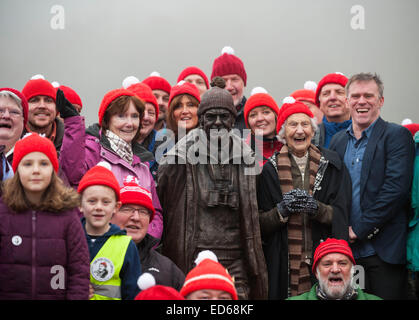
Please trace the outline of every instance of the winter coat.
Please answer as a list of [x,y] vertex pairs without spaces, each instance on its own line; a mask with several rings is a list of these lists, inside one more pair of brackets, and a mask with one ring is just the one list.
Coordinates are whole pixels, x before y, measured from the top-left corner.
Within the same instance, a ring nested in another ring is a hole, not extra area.
[[148,189],[152,195],[152,202],[156,212],[155,216],[148,229],[148,233],[159,239],[161,238],[163,227],[162,209],[157,194],[155,184],[150,172],[147,162],[154,159],[151,153],[137,143],[132,144],[134,153],[132,165],[127,162],[111,150],[109,142],[105,136],[101,134],[99,126],[97,124],[90,126],[85,133],[84,118],[80,116],[74,116],[65,119],[65,132],[60,160],[62,168],[68,178],[71,185],[76,188],[84,174],[92,167],[101,161],[105,161],[110,164],[113,172],[121,187],[123,186],[123,181],[126,176],[131,175],[137,177],[141,186]]
[[243,95],[243,97],[239,105],[236,106],[237,112],[236,118],[235,121],[234,128],[239,130],[240,134],[240,137],[244,137],[244,133],[243,130],[246,129],[247,129],[244,117],[244,107],[246,103],[247,99]]
[[0,199],[0,299],[35,300],[39,299],[46,300],[62,300],[66,299],[87,300],[89,292],[89,254],[82,226],[78,217],[77,209],[57,213],[53,212],[43,212],[31,210],[16,213],[11,211]]
[[[287,224],[275,225],[275,219],[278,215],[276,211],[276,204],[282,201],[282,196],[279,178],[276,169],[269,160],[264,166],[261,174],[258,178],[257,187],[257,196],[260,215],[264,251],[268,270],[269,288],[269,299],[284,299],[288,297],[288,233]],[[330,237],[347,240],[349,236],[348,231],[349,227],[348,223],[352,197],[351,182],[349,173],[343,162],[335,152],[319,147],[323,158],[328,161],[320,186],[314,194],[314,198],[325,205],[330,205],[333,209],[333,216],[331,225],[322,223],[313,219],[311,225],[312,241],[313,245],[312,254],[322,239],[325,240]],[[317,176],[319,177],[320,168]]]
[[157,285],[162,285],[172,287],[179,291],[182,287],[185,280],[185,274],[167,257],[163,255],[156,251],[153,247],[158,243],[158,239],[154,238],[148,234],[145,237],[137,246],[140,257],[143,272],[151,273],[154,277]]
[[[206,164],[195,164],[187,163],[186,155],[192,146],[202,149],[207,147],[195,145],[195,134],[202,129],[198,128],[191,131],[183,138],[163,157],[160,163],[158,177],[158,192],[165,211],[164,219],[163,254],[167,256],[185,273],[189,272],[194,266],[194,262],[197,246],[195,239],[197,235],[196,222],[200,214],[200,205],[197,201],[197,190],[201,187],[202,181],[197,181],[198,172]],[[250,290],[250,299],[267,299],[267,278],[266,267],[263,255],[256,199],[255,175],[246,174],[247,167],[244,163],[254,163],[255,159],[249,146],[238,136],[232,134],[236,143],[241,146],[241,154],[234,154],[233,163],[240,163],[237,177],[240,188],[239,196],[240,208],[239,212],[241,245],[243,259],[246,263]],[[211,225],[208,225],[207,233],[211,231]],[[220,233],[220,239],[225,236]],[[219,231],[213,229],[214,233]]]
[[[141,274],[142,268],[135,243],[131,240],[125,253],[124,261],[119,275],[121,282],[121,296],[122,300],[133,300],[140,291],[137,284],[137,280]],[[85,217],[81,219],[90,254],[90,263],[91,263],[105,243],[111,236],[118,235],[127,235],[126,230],[122,230],[116,225],[110,223],[110,229],[103,235],[97,238],[93,242],[91,236],[86,233],[85,226],[86,222]]]
[[[320,300],[317,296],[316,292],[318,284],[315,284],[311,289],[309,292],[306,292],[298,296],[291,297],[286,300]],[[370,294],[366,293],[359,288],[356,289],[357,293],[357,298],[354,300],[383,300],[377,296]]]

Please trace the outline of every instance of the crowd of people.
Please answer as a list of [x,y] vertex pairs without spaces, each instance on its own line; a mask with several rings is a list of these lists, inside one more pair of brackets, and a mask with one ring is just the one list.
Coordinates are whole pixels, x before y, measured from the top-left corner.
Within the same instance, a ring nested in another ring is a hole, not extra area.
[[120,87],[105,93],[98,110],[98,121],[86,128],[81,97],[71,87],[50,82],[40,75],[34,76],[19,90],[7,87],[0,88],[1,197],[0,202],[0,299],[155,300],[213,299],[232,300],[264,299],[279,300],[336,300],[417,299],[419,287],[419,125],[414,123],[401,125],[386,121],[380,115],[384,102],[384,84],[376,73],[360,73],[348,77],[339,72],[327,74],[317,82],[309,81],[278,103],[263,87],[254,87],[248,99],[244,95],[247,79],[244,63],[229,46],[214,59],[210,79],[199,67],[191,66],[182,70],[174,86],[155,72],[142,81],[132,75],[124,79]]

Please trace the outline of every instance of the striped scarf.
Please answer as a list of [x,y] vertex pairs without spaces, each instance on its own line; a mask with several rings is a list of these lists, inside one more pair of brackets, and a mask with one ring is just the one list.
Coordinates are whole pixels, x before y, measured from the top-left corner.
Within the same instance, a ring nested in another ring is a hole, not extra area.
[[[291,296],[299,295],[311,289],[310,270],[309,261],[307,258],[311,259],[312,246],[306,244],[307,240],[311,244],[311,228],[306,228],[303,218],[303,214],[290,214],[288,224],[288,241],[289,263],[289,288]],[[288,192],[295,188],[291,168],[291,161],[288,147],[285,144],[277,156],[277,164],[279,180],[282,194]],[[309,188],[308,192],[312,194],[314,184],[320,161],[321,153],[312,143],[308,150],[309,154],[308,160],[309,162]]]
[[107,137],[110,144],[111,149],[119,156],[130,164],[132,164],[133,158],[133,154],[132,145],[128,143],[115,134],[111,131],[110,130],[106,130],[105,135]]

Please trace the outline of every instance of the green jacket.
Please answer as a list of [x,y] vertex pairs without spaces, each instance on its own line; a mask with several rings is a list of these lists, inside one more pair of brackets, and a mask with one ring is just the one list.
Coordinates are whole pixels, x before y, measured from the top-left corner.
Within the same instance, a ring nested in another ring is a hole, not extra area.
[[[318,285],[317,282],[311,289],[310,291],[297,296],[291,297],[285,300],[319,300],[316,294],[316,289]],[[356,300],[383,300],[377,296],[363,292],[360,288],[357,289],[358,295]]]
[[409,223],[409,229],[407,239],[407,268],[413,271],[419,272],[419,132],[416,132],[414,137],[416,148],[416,153],[414,165],[413,181],[411,193],[411,205],[414,213],[413,217]]

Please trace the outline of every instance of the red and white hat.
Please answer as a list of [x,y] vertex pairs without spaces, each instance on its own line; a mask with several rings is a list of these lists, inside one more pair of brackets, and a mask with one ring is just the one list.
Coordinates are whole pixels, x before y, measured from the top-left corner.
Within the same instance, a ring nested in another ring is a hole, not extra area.
[[63,92],[66,99],[72,104],[76,104],[80,106],[82,108],[83,106],[82,101],[80,97],[75,90],[68,86],[62,85],[55,81],[51,83],[56,89],[61,89]]
[[21,105],[23,113],[24,119],[24,123],[25,127],[28,120],[28,103],[26,97],[19,91],[15,89],[5,87],[7,88],[0,88],[0,92],[7,91],[5,92],[10,92],[16,95],[21,101]]
[[32,97],[37,96],[47,96],[53,99],[55,103],[56,97],[56,90],[50,82],[46,80],[44,76],[39,74],[34,76],[27,82],[22,90],[22,93],[26,98],[28,102]]
[[302,102],[296,100],[292,97],[287,97],[283,99],[283,104],[280,109],[279,111],[279,115],[277,123],[277,132],[280,132],[279,131],[286,120],[287,118],[293,114],[298,113],[304,113],[306,114],[311,118],[315,117],[309,108],[309,107]]
[[103,98],[99,108],[98,116],[99,118],[99,123],[100,127],[102,125],[102,121],[105,113],[110,104],[116,99],[122,96],[135,96],[137,95],[133,92],[129,90],[121,88],[122,89],[116,89],[112,90],[105,94],[104,98]]
[[141,187],[137,178],[130,175],[125,178],[123,182],[124,186],[120,190],[120,195],[122,204],[135,204],[146,208],[152,212],[150,219],[150,223],[153,219],[155,214],[155,209],[152,202],[152,195],[150,191],[145,188]]
[[231,74],[235,74],[239,75],[242,79],[246,87],[247,80],[247,75],[242,60],[236,56],[233,48],[226,46],[221,50],[221,55],[214,60],[212,69],[211,78],[212,79],[217,76],[221,76],[220,77]]
[[151,274],[146,272],[139,277],[137,282],[138,286],[142,291],[136,296],[134,300],[185,300],[183,296],[175,289],[171,287],[162,285],[156,285],[155,277]]
[[354,258],[350,247],[346,241],[341,239],[328,238],[327,240],[320,243],[317,247],[314,253],[313,260],[313,264],[312,268],[313,274],[315,274],[317,265],[321,258],[330,253],[340,253],[346,255],[352,262],[355,266],[356,263]]
[[77,192],[81,194],[86,188],[95,185],[101,185],[109,187],[114,190],[118,202],[120,198],[120,187],[118,182],[115,176],[111,170],[111,166],[108,162],[101,161],[95,166],[88,170],[81,179],[78,187]]
[[264,88],[260,87],[255,87],[257,88],[252,89],[251,94],[244,107],[244,116],[246,127],[250,128],[249,127],[248,122],[248,116],[251,110],[257,107],[264,106],[266,106],[270,108],[276,114],[278,119],[279,112],[279,108],[275,101],[268,93]]
[[181,80],[177,85],[173,86],[170,94],[169,101],[168,103],[169,107],[173,99],[174,98],[179,95],[186,94],[190,95],[197,99],[199,103],[201,100],[200,94],[198,88],[194,84]]
[[59,164],[55,147],[51,140],[45,137],[41,136],[36,133],[27,133],[23,138],[17,141],[14,147],[12,167],[14,172],[16,172],[18,166],[23,157],[30,153],[35,152],[40,152],[46,155],[49,159],[53,167],[55,172],[57,173],[59,168]]
[[159,109],[158,102],[151,89],[149,85],[140,82],[137,78],[133,76],[129,76],[124,79],[122,84],[124,89],[126,89],[135,93],[142,101],[150,103],[155,107],[156,113],[156,119],[158,119],[159,111]]
[[161,90],[167,92],[169,95],[171,91],[171,86],[169,82],[161,76],[158,72],[155,71],[150,74],[151,75],[142,81],[142,82],[146,84],[153,90]]
[[315,102],[317,106],[320,106],[320,102],[319,99],[320,93],[323,87],[327,84],[333,83],[341,85],[343,87],[345,87],[348,81],[348,79],[343,73],[339,72],[334,72],[336,73],[332,73],[328,74],[321,79],[317,86],[316,92],[315,95]]
[[193,66],[191,66],[186,68],[180,73],[180,74],[178,77],[177,82],[179,82],[183,80],[190,75],[191,75],[195,74],[200,76],[205,82],[207,89],[209,89],[210,85],[207,77],[203,71],[197,67]]
[[290,96],[297,100],[298,101],[307,101],[316,104],[316,100],[315,93],[316,95],[317,84],[313,81],[306,81],[304,85],[304,89],[297,90],[293,92]]
[[186,276],[184,284],[180,292],[180,294],[186,298],[191,293],[200,290],[208,289],[225,291],[231,294],[233,300],[238,300],[237,292],[232,278],[226,269],[219,263],[217,258],[213,252],[208,250],[206,250],[199,253],[195,263],[198,265],[190,271]]

